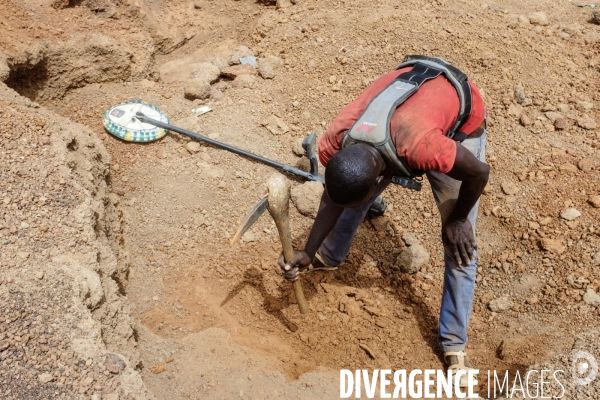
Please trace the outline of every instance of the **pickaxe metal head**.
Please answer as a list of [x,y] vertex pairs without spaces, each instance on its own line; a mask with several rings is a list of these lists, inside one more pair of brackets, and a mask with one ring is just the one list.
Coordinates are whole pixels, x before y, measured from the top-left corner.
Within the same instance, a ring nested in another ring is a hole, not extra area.
[[231,240],[230,244],[232,245],[236,243],[251,226],[255,223],[268,207],[268,196],[266,196],[257,203],[246,217],[243,223],[238,230],[234,236]]

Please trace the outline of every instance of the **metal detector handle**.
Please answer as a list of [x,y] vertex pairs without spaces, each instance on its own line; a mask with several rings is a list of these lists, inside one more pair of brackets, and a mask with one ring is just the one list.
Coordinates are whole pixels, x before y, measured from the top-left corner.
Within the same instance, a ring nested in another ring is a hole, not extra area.
[[324,183],[324,178],[319,175],[314,175],[292,166],[271,160],[261,156],[238,148],[209,138],[187,130],[153,119],[138,111],[135,116],[142,122],[148,123],[152,125],[182,134],[196,140],[208,143],[215,146],[229,151],[258,161],[291,174],[302,177],[308,180],[317,181]]

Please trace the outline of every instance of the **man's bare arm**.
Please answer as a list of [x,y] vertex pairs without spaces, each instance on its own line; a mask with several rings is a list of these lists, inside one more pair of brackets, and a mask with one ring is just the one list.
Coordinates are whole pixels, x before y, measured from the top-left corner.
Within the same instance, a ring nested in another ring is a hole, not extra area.
[[474,239],[472,225],[467,219],[469,213],[481,195],[488,181],[490,169],[488,165],[478,160],[475,156],[459,143],[457,143],[457,153],[454,165],[447,175],[462,182],[456,203],[450,215],[444,224],[442,236],[444,244],[458,263],[468,265],[470,261],[474,258],[474,251],[477,246]]

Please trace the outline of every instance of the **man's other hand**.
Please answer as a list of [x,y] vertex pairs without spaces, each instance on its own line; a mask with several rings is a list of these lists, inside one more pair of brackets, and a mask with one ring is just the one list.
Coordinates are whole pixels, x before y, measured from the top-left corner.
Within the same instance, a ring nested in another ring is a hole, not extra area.
[[291,282],[297,281],[300,272],[308,267],[312,261],[308,254],[304,251],[295,251],[293,258],[286,263],[285,264],[283,254],[281,254],[278,260],[278,264],[285,279]]
[[473,233],[473,228],[469,220],[465,219],[460,221],[450,221],[442,228],[442,238],[446,253],[452,257],[460,265],[469,265],[474,259],[477,246]]

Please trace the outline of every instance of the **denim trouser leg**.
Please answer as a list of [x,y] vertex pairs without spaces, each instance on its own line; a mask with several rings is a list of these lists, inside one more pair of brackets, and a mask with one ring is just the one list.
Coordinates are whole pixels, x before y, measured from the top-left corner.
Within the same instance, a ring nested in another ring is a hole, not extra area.
[[[474,294],[476,273],[476,258],[467,266],[457,264],[452,257],[445,252],[444,256],[445,266],[443,291],[439,322],[439,344],[444,352],[464,350],[467,342],[467,330],[472,308]],[[451,212],[457,199],[461,183],[439,172],[432,171],[427,174],[443,224]],[[467,139],[461,144],[480,160],[485,163],[486,138],[485,134],[479,138]],[[468,218],[475,231],[479,200],[470,212]]]
[[327,264],[334,266],[340,265],[348,255],[351,244],[358,228],[364,219],[373,202],[385,189],[389,184],[391,180],[383,180],[376,189],[373,195],[368,202],[353,208],[346,208],[342,213],[338,221],[331,232],[325,239],[320,248],[319,253]]

